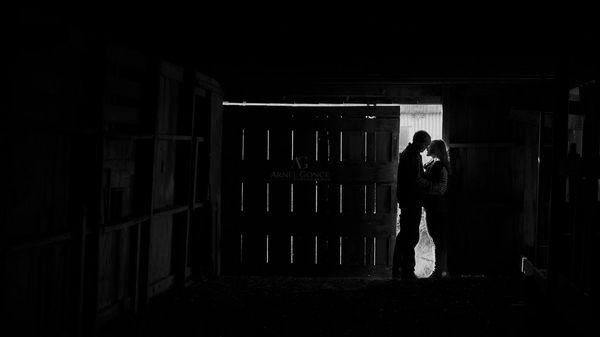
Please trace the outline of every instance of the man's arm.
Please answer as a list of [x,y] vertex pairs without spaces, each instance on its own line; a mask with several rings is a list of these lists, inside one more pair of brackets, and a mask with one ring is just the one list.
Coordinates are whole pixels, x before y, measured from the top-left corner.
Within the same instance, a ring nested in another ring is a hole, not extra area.
[[412,168],[415,179],[414,183],[415,185],[415,191],[420,194],[429,194],[433,187],[433,183],[430,181],[424,178],[423,173],[423,169],[421,161],[415,159],[411,163],[414,167]]

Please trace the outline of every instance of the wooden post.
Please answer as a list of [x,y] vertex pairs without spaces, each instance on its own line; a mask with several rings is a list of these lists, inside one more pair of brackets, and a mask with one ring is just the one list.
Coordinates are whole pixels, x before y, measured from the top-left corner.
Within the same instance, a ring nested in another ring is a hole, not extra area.
[[134,258],[133,279],[132,284],[133,282],[133,300],[132,302],[133,312],[137,314],[139,312],[140,304],[140,288],[139,290],[140,282],[140,269],[141,237],[141,233],[144,222],[139,222],[131,229],[135,231],[133,235],[135,236],[134,251]]
[[183,84],[184,88],[182,93],[184,105],[180,110],[189,110],[191,114],[190,122],[191,128],[189,135],[190,139],[188,154],[188,164],[185,172],[186,176],[185,182],[188,186],[186,190],[186,204],[188,208],[184,215],[177,215],[185,218],[180,222],[174,222],[177,237],[176,246],[176,262],[175,269],[176,285],[180,290],[185,287],[187,277],[188,261],[190,223],[194,207],[195,181],[193,177],[196,167],[196,163],[195,156],[197,143],[195,139],[196,134],[194,129],[195,121],[195,71],[187,70],[184,74],[184,79]]
[[86,213],[87,218],[86,223],[92,223],[92,227],[88,234],[87,226],[86,225],[85,236],[86,245],[84,287],[84,312],[83,335],[95,336],[98,332],[98,318],[99,272],[99,262],[101,258],[99,254],[100,244],[100,234],[102,219],[104,213],[102,200],[103,158],[103,136],[100,134],[92,137],[92,160],[88,167],[94,170],[91,176],[95,178],[89,192],[92,197],[91,201],[94,205],[93,209]]
[[82,205],[80,226],[74,227],[73,243],[75,255],[74,261],[76,270],[75,274],[77,278],[76,280],[75,311],[76,318],[75,319],[75,336],[84,336],[83,326],[84,324],[84,314],[85,294],[84,287],[85,283],[86,241],[87,219],[87,209]]
[[593,83],[580,86],[580,96],[585,116],[584,124],[582,157],[583,159],[583,196],[584,218],[582,223],[584,236],[582,254],[581,258],[582,262],[581,274],[584,291],[588,291],[593,285],[594,259],[593,255],[594,239],[597,219],[596,214],[598,206],[598,184],[600,165],[600,120],[599,116],[600,104],[598,97],[600,93],[600,85],[596,83]]
[[[542,182],[541,173],[541,164],[543,141],[543,134],[544,112],[540,110],[537,117],[537,140],[536,155],[538,159],[536,169],[537,170],[536,175],[536,189],[535,194],[536,206],[537,210],[535,215],[534,244],[533,260],[536,265],[540,268],[540,259],[539,234],[541,226],[540,227],[541,218],[540,220],[541,200],[541,190],[540,185]],[[539,103],[541,100],[538,100]]]
[[560,237],[563,227],[567,221],[566,214],[565,196],[566,190],[566,177],[565,166],[567,154],[568,126],[568,106],[569,92],[566,69],[564,64],[560,64],[557,74],[557,78],[553,87],[555,99],[553,119],[553,151],[552,184],[551,213],[550,225],[548,269],[548,283],[550,292],[556,292],[561,271],[559,270],[560,266],[561,255],[565,253],[560,245]]
[[[6,300],[4,296],[4,289],[6,289],[6,276],[8,265],[8,246],[9,242],[8,237],[8,228],[9,224],[7,222],[8,213],[5,206],[0,211],[0,221],[2,221],[2,225],[0,225],[0,289],[3,289],[2,294],[0,294],[0,314],[5,317],[7,309]],[[4,135],[2,135],[0,139],[4,141]],[[6,190],[10,190],[10,186],[6,186]],[[9,179],[4,179],[10,184]],[[9,157],[9,162],[12,158]]]
[[149,203],[149,219],[147,223],[140,224],[139,229],[139,272],[138,282],[136,288],[138,291],[138,307],[144,305],[148,302],[149,268],[151,230],[154,216],[154,208],[156,181],[158,149],[158,143],[159,139],[158,134],[158,100],[159,94],[160,62],[156,59],[150,60],[149,83],[149,91],[156,93],[152,96],[152,101],[148,103],[149,111],[154,113],[153,150],[150,194]]
[[209,184],[209,199],[212,225],[212,262],[213,266],[211,271],[214,277],[220,275],[221,271],[221,204],[222,156],[222,147],[223,141],[222,137],[223,127],[223,110],[222,103],[223,99],[221,91],[213,91],[211,99],[211,116],[210,121],[211,125],[210,138],[210,161]]

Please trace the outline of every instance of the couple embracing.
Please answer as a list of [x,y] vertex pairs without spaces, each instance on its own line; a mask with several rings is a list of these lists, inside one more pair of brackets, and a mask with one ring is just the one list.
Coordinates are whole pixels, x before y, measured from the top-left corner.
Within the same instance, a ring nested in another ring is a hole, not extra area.
[[[400,155],[397,182],[397,198],[400,209],[400,231],[396,239],[393,260],[393,278],[401,278],[405,280],[415,279],[415,247],[419,240],[419,228],[423,207],[425,208],[428,231],[435,244],[435,270],[431,277],[436,278],[448,277],[447,260],[448,234],[448,211],[444,196],[446,192],[450,167],[446,146],[443,140],[436,140],[432,141],[430,135],[425,131],[418,131],[413,136],[413,140]],[[426,150],[433,159],[423,167],[421,153]]]

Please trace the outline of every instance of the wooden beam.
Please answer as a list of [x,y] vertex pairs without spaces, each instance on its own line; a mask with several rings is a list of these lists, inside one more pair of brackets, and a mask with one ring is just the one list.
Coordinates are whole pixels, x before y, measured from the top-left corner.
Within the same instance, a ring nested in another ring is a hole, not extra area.
[[141,222],[146,221],[151,218],[149,215],[132,217],[109,223],[101,228],[104,233],[108,233],[114,231],[122,230],[131,227],[140,223]]
[[132,134],[118,133],[114,133],[110,132],[112,133],[104,133],[104,136],[110,139],[115,139],[136,140],[149,140],[153,139],[154,135],[152,134]]
[[511,142],[481,142],[483,143],[476,142],[478,143],[472,142],[474,143],[450,143],[449,147],[452,148],[509,148],[514,147],[517,145],[515,143]]
[[155,210],[153,213],[152,217],[155,217],[168,215],[172,215],[186,211],[190,208],[189,207],[188,205],[177,206],[176,204],[176,206],[172,206],[159,209]]
[[192,139],[192,136],[181,135],[163,134],[158,134],[157,136],[159,140],[170,140],[183,141],[187,140],[188,141]]
[[52,235],[22,239],[9,244],[9,248],[8,253],[14,253],[23,250],[32,249],[54,244],[59,244],[64,242],[73,238],[72,231],[63,233]]

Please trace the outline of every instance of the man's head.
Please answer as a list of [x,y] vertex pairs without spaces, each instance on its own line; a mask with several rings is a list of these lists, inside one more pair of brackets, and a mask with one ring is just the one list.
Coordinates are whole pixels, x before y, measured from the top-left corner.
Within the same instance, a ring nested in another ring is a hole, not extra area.
[[413,143],[419,150],[419,152],[424,152],[427,148],[431,143],[431,138],[429,134],[425,131],[421,130],[416,132],[413,136]]

